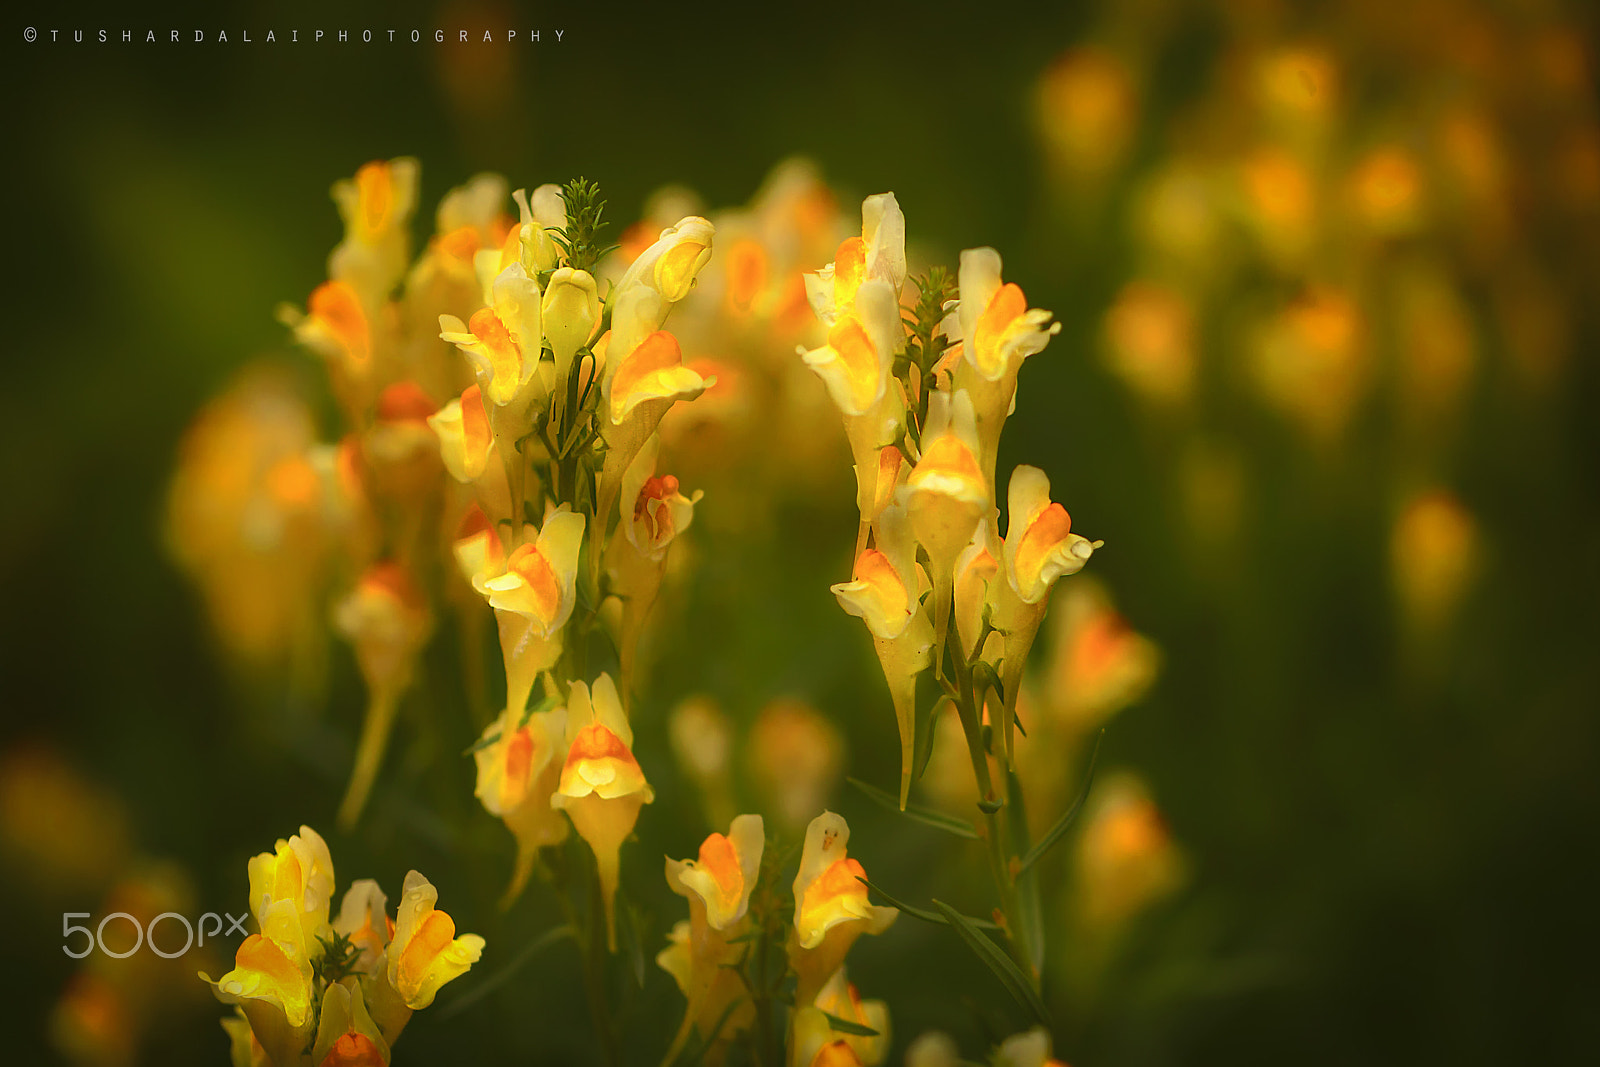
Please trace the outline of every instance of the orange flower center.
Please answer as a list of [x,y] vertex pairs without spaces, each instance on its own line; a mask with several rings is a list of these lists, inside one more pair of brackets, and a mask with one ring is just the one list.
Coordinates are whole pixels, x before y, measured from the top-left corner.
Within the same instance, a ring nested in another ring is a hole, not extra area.
[[860,237],[851,237],[842,242],[837,250],[834,267],[834,299],[836,307],[843,308],[853,303],[858,288],[865,279],[866,269],[866,241]]
[[827,341],[844,367],[854,407],[863,412],[877,397],[879,382],[879,367],[876,349],[860,320],[853,314],[845,314],[838,319],[828,332]]

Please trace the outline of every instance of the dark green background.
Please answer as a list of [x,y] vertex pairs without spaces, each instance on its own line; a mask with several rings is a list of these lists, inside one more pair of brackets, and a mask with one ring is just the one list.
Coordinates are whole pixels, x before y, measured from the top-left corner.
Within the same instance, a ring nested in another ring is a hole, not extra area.
[[[1187,889],[1140,923],[1093,1012],[1058,1002],[1057,1054],[1075,1064],[1553,1063],[1591,1054],[1596,1042],[1597,738],[1600,560],[1594,316],[1580,317],[1563,386],[1537,405],[1518,399],[1491,358],[1469,397],[1470,422],[1445,475],[1481,524],[1487,564],[1431,683],[1407,685],[1386,579],[1391,434],[1382,411],[1366,411],[1332,463],[1317,459],[1279,422],[1240,402],[1216,417],[1246,452],[1252,504],[1237,569],[1208,577],[1187,565],[1171,443],[1147,432],[1093,353],[1096,322],[1127,272],[1114,191],[1103,220],[1069,237],[1053,218],[1026,106],[1038,73],[1089,24],[1089,11],[990,4],[885,11],[873,6],[547,5],[505,19],[359,3],[346,15],[293,15],[263,3],[222,18],[207,5],[163,4],[151,13],[13,8],[7,20],[7,358],[0,396],[0,659],[5,708],[0,745],[43,739],[64,748],[128,800],[141,849],[185,862],[208,910],[245,904],[244,860],[307,821],[327,832],[342,882],[371,874],[395,895],[409,866],[430,874],[459,925],[489,938],[482,975],[556,919],[537,889],[506,919],[493,912],[510,840],[472,801],[465,721],[416,729],[394,749],[411,800],[379,797],[359,838],[330,832],[360,694],[341,649],[330,715],[269,743],[271,698],[234,692],[211,653],[195,597],[161,551],[158,522],[176,441],[194,410],[248,358],[288,348],[272,307],[310,292],[340,231],[326,188],[367,160],[410,153],[423,161],[423,219],[447,188],[486,168],[527,186],[580,173],[601,180],[618,219],[631,218],[654,187],[680,180],[715,206],[743,203],[778,159],[806,153],[849,198],[893,188],[915,237],[943,252],[992,243],[1035,305],[1055,309],[1065,331],[1029,366],[1000,462],[1042,465],[1081,529],[1109,543],[1092,565],[1167,659],[1155,692],[1111,728],[1107,757],[1144,772],[1193,868]],[[691,689],[711,689],[742,715],[782,691],[804,693],[844,724],[862,777],[890,781],[894,756],[875,663],[824,587],[843,568],[851,527],[798,513],[792,542],[736,545],[704,576],[692,608],[692,646],[662,672],[655,711]],[[447,45],[24,45],[22,26],[121,30],[472,26],[566,29],[566,42],[514,46],[513,92],[471,110],[450,103],[440,86]],[[557,948],[470,1012],[443,1019],[453,988],[406,1032],[396,1063],[573,1062],[589,1037],[570,947]],[[867,995],[888,999],[901,1038],[943,1025],[977,1055],[984,1016],[1021,1027],[993,981],[948,937],[908,921],[853,953],[852,976]],[[1,998],[8,1063],[50,1062],[39,1022],[70,973],[52,915],[13,891],[8,877]],[[977,911],[983,891],[949,875],[950,846],[844,795],[854,855],[894,885],[947,889]],[[638,728],[663,770],[625,866],[630,883],[650,887],[654,947],[682,905],[655,882],[659,854],[689,855],[704,830],[663,756],[659,715]],[[1158,115],[1202,90],[1221,29],[1214,17],[1180,3],[1182,29],[1153,61],[1149,99]],[[640,1063],[654,1063],[681,1001],[654,965],[629,1017]],[[148,1063],[224,1062],[219,1007],[156,1039]],[[1371,92],[1406,74],[1402,64],[1374,72]],[[1146,123],[1134,157],[1159,151]],[[1560,263],[1562,233],[1540,251]]]

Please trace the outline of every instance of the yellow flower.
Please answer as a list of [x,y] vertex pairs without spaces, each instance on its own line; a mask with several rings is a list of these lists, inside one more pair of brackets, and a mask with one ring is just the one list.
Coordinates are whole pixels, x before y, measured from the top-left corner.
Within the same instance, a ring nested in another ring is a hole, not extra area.
[[293,330],[296,340],[326,360],[334,373],[352,380],[364,379],[371,368],[373,343],[368,315],[356,290],[341,281],[329,281],[321,285],[310,294],[305,316],[286,306],[279,308],[280,318]]
[[382,960],[393,933],[394,925],[387,915],[387,897],[375,881],[370,879],[362,879],[351,883],[341,901],[339,912],[332,924],[333,930],[346,938],[357,951],[356,969],[363,972],[373,972]]
[[538,673],[554,665],[561,652],[561,630],[570,618],[575,602],[575,578],[586,518],[563,505],[548,515],[535,541],[518,546],[506,558],[503,571],[490,577],[474,576],[473,585],[496,612],[507,675],[509,708],[519,713],[524,709]]
[[259,919],[260,932],[246,937],[236,952],[235,967],[214,982],[204,974],[199,977],[211,984],[219,1001],[240,1006],[257,1040],[275,1063],[295,1064],[312,1037],[315,1021],[312,1003],[313,989],[313,969],[309,946],[303,930],[300,907],[294,899],[280,898],[264,909]]
[[691,913],[712,930],[726,932],[745,916],[760,866],[765,841],[763,820],[760,815],[739,815],[732,821],[728,834],[713,833],[706,838],[699,849],[698,860],[667,861],[666,878],[674,891],[690,899]]
[[340,631],[353,642],[368,694],[368,706],[357,750],[356,761],[339,816],[340,824],[348,829],[358,819],[379,768],[401,696],[410,685],[417,657],[432,633],[432,617],[427,605],[407,572],[394,562],[382,562],[369,567],[353,592],[338,605],[334,618]]
[[1061,505],[1050,500],[1049,478],[1040,469],[1020,464],[1014,471],[1008,489],[1008,526],[1003,548],[1004,582],[997,582],[997,625],[1004,634],[1002,682],[1006,699],[1005,741],[1007,754],[1013,753],[1012,725],[1024,668],[1040,623],[1046,611],[1048,594],[1057,578],[1079,572],[1102,541],[1093,542],[1071,532],[1071,518]]
[[815,313],[824,326],[831,328],[840,317],[855,306],[861,289],[867,281],[881,281],[887,285],[897,305],[907,270],[904,246],[904,217],[893,192],[866,197],[862,205],[862,236],[847,238],[838,248],[834,261],[820,270],[804,275],[807,297]]
[[694,507],[702,495],[698,490],[692,498],[680,493],[678,479],[672,475],[656,476],[655,472],[660,446],[659,435],[651,435],[627,469],[621,482],[620,521],[606,557],[614,591],[623,601],[618,643],[622,688],[625,698],[631,697],[634,667],[638,644],[646,618],[657,597],[665,571],[667,552],[672,542],[693,521]]
[[490,813],[501,818],[517,840],[518,852],[512,880],[502,903],[508,904],[518,896],[531,873],[539,849],[565,841],[569,824],[551,807],[551,798],[559,783],[564,754],[567,711],[563,708],[528,714],[508,708],[485,732],[473,754],[477,771],[476,795]]
[[1001,256],[990,247],[962,251],[958,270],[959,302],[957,312],[962,356],[955,374],[955,389],[967,391],[972,399],[976,433],[981,445],[979,461],[992,494],[997,451],[1003,423],[1014,406],[1018,375],[1024,359],[1042,350],[1061,327],[1047,310],[1029,309],[1022,290],[1014,283],[1001,283]]
[[787,830],[796,831],[806,824],[812,812],[824,806],[842,774],[845,755],[845,740],[833,721],[810,705],[794,698],[777,698],[763,707],[752,724],[746,749],[748,772],[759,788],[766,803]]
[[863,933],[880,934],[899,916],[895,908],[871,905],[864,881],[865,873],[860,863],[847,857],[848,825],[841,816],[826,811],[813,820],[807,830],[799,870],[793,884],[795,913],[788,958],[797,976],[796,1003],[810,1003],[821,990],[827,979],[839,970],[851,945]]
[[390,1060],[390,1048],[364,1003],[361,984],[352,977],[328,986],[323,998],[316,1035],[310,1062],[318,1067],[388,1067]]
[[1115,933],[1124,920],[1176,889],[1183,877],[1185,863],[1144,783],[1132,774],[1112,774],[1096,785],[1078,845],[1074,869],[1078,883],[1078,908],[1085,927],[1107,937]]
[[400,158],[388,161],[373,161],[361,167],[353,179],[340,180],[332,187],[332,195],[345,225],[345,238],[329,257],[329,277],[352,286],[369,309],[379,306],[404,274],[409,256],[409,224],[416,205],[420,167],[415,159]]
[[696,276],[710,258],[715,228],[708,220],[698,216],[687,216],[662,232],[658,240],[635,259],[616,286],[619,295],[636,287],[647,287],[655,291],[668,304],[682,300],[693,286]]
[[426,420],[438,436],[441,457],[451,476],[461,483],[472,483],[482,476],[493,454],[494,440],[483,401],[481,387],[475,384],[467,388],[459,398],[454,398]]
[[1435,631],[1452,618],[1476,571],[1480,552],[1478,525],[1469,511],[1448,490],[1434,489],[1411,498],[1393,525],[1390,541],[1391,576],[1406,625],[1426,634]]
[[843,417],[853,456],[858,485],[857,504],[864,524],[871,521],[883,504],[878,488],[883,449],[891,445],[904,418],[905,398],[898,382],[891,374],[895,353],[903,347],[904,333],[896,291],[882,278],[862,282],[852,296],[852,304],[829,324],[826,345],[809,351],[802,347],[798,350],[807,365],[821,377]]
[[936,656],[941,656],[948,628],[957,558],[969,543],[979,522],[987,519],[993,507],[991,483],[982,470],[972,397],[964,388],[953,393],[935,392],[929,397],[928,416],[922,435],[921,454],[902,491],[913,532],[928,554],[933,600]]
[[559,186],[547,183],[535,189],[530,199],[525,190],[514,191],[513,197],[519,207],[520,221],[517,233],[519,242],[519,259],[529,276],[538,277],[543,271],[556,269],[561,251],[550,235],[550,230],[564,228],[566,221],[565,206]]
[[814,1007],[834,1017],[877,1031],[875,1036],[855,1034],[840,1034],[863,1067],[870,1067],[883,1062],[887,1056],[892,1040],[888,1008],[883,1001],[863,1001],[856,987],[847,980],[845,967],[841,967],[828,980],[813,1002]]
[[[672,975],[688,1001],[684,1021],[666,1058],[672,1059],[696,1025],[707,1036],[731,1004],[745,994],[736,966],[740,950],[729,939],[748,927],[744,920],[759,871],[764,845],[764,826],[760,815],[740,815],[733,819],[727,835],[712,833],[701,844],[697,860],[666,860],[666,878],[671,889],[690,900],[690,922],[675,927],[667,948],[657,956],[657,962]],[[725,1021],[718,1040],[727,1041],[753,1022],[753,1005],[747,1005]]]
[[710,697],[698,694],[683,698],[668,715],[668,735],[670,745],[679,768],[698,787],[708,823],[715,824],[731,819],[733,808],[730,760],[733,747],[732,729],[727,717]]
[[302,928],[302,944],[311,945],[328,922],[329,909],[335,882],[334,868],[326,843],[316,831],[303,824],[299,834],[277,841],[274,852],[258,854],[248,862],[251,908],[260,927],[265,930],[267,911],[280,900],[290,901]]
[[901,742],[902,764],[900,799],[903,808],[908,795],[913,767],[916,677],[929,665],[929,652],[934,640],[933,628],[920,604],[923,577],[915,562],[916,548],[903,505],[886,507],[875,522],[876,547],[862,550],[855,563],[852,581],[830,587],[844,609],[866,621],[890,690]]
[[415,870],[408,872],[404,884],[393,937],[387,951],[387,979],[409,1009],[420,1010],[431,1004],[439,988],[467,971],[480,957],[485,943],[482,937],[471,934],[456,937],[454,921],[446,913],[436,910],[437,890],[423,875]]
[[608,944],[615,951],[614,897],[619,874],[620,846],[632,831],[643,804],[652,802],[655,796],[631,750],[632,732],[609,674],[601,674],[591,691],[583,682],[573,682],[567,723],[568,751],[552,806],[565,811],[595,855],[606,914]]
[[1103,587],[1087,576],[1074,582],[1055,602],[1050,614],[1053,637],[1045,691],[1053,715],[1078,734],[1086,732],[1117,711],[1139,699],[1155,679],[1161,658],[1159,649],[1148,638],[1134,631],[1113,607]]
[[1066,1067],[1062,1062],[1051,1057],[1052,1042],[1049,1033],[1042,1027],[1036,1027],[1028,1031],[1006,1038],[995,1052],[993,1061],[996,1067]]
[[519,429],[533,403],[548,393],[548,384],[538,375],[543,342],[540,289],[520,263],[512,264],[493,280],[488,305],[476,311],[467,325],[453,315],[439,315],[440,339],[455,345],[468,357],[494,418],[493,408],[510,408],[508,415]]
[[565,401],[568,380],[576,352],[589,342],[600,319],[600,303],[595,278],[588,272],[560,266],[551,275],[543,296],[542,312],[546,334],[553,353],[555,373],[553,393],[558,414]]

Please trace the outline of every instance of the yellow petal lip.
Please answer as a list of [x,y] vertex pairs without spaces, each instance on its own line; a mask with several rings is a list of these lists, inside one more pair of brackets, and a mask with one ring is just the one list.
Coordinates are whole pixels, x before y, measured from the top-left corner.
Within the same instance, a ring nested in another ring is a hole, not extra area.
[[829,587],[846,611],[863,619],[875,637],[891,639],[904,632],[914,613],[909,591],[889,558],[880,550],[868,548],[857,558],[853,581]]
[[444,984],[466,972],[480,958],[485,942],[480,936],[469,934],[456,937],[454,921],[445,913],[435,909],[437,889],[419,872],[411,871],[406,875],[393,938],[388,954],[388,980],[408,1007],[415,1010],[427,1007]]
[[761,815],[746,814],[735,817],[731,822],[728,834],[713,833],[701,844],[697,860],[667,861],[667,879],[674,890],[685,895],[694,894],[703,902],[708,926],[719,931],[727,930],[744,917],[760,866],[764,845],[764,824]]
[[1028,604],[1040,604],[1057,578],[1078,572],[1102,542],[1092,542],[1070,531],[1070,518],[1064,508],[1051,501],[1048,477],[1038,468],[1020,464],[1014,471],[1008,490],[1009,523],[1003,553],[1007,579],[1021,600]]

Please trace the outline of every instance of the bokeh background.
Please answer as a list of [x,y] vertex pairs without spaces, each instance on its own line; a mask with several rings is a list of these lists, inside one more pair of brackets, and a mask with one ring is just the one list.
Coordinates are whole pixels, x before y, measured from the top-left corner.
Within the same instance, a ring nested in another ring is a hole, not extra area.
[[[423,162],[418,240],[440,194],[486,169],[527,187],[580,174],[601,180],[619,225],[639,217],[654,189],[681,182],[713,209],[747,203],[775,163],[810,158],[848,213],[863,194],[894,189],[924,263],[985,243],[1064,331],[1028,365],[1000,461],[1043,466],[1081,531],[1108,542],[1089,567],[1129,626],[1160,649],[1154,683],[1108,721],[1102,764],[1138,777],[1152,813],[1100,852],[1080,838],[1050,874],[1061,901],[1083,900],[1096,862],[1120,909],[1115,936],[1058,936],[1051,989],[1058,1055],[1074,1064],[1554,1062],[1590,1053],[1595,1035],[1600,763],[1600,440],[1595,350],[1600,302],[1600,133],[1592,9],[1547,1],[1286,4],[1143,0],[1131,4],[879,9],[350,4],[335,15],[266,4],[16,8],[9,31],[9,353],[0,411],[5,517],[0,525],[3,997],[8,1063],[63,1063],[63,1004],[80,966],[61,954],[56,915],[152,894],[191,914],[245,907],[245,860],[307,821],[327,833],[342,881],[426,871],[460,925],[489,939],[484,962],[449,992],[463,998],[556,919],[537,891],[498,914],[511,841],[471,798],[473,718],[452,705],[452,649],[433,650],[429,698],[406,712],[370,817],[355,835],[332,832],[362,699],[348,648],[330,645],[326,691],[307,707],[280,674],[231,667],[162,537],[167,488],[185,426],[251,360],[282,366],[331,422],[315,363],[294,349],[272,309],[312,290],[341,231],[327,186],[368,160],[413,154]],[[667,745],[666,709],[705,693],[744,731],[774,698],[804,701],[838,728],[847,773],[889,783],[897,756],[881,678],[862,632],[826,591],[848,569],[853,515],[827,496],[787,499],[757,534],[702,529],[637,729],[657,794],[625,862],[654,951],[682,904],[659,884],[658,855],[689,855],[710,826]],[[589,1037],[569,944],[535,958],[489,995],[417,1016],[395,1062],[584,1062]],[[945,932],[907,920],[852,954],[852,980],[891,1007],[898,1044],[935,1025],[955,1033],[970,1057],[1022,1024],[997,986]],[[852,851],[883,884],[981,909],[970,857],[935,831],[906,827],[831,778],[825,796],[853,822]],[[136,982],[161,993],[125,1018],[90,1004],[76,1025],[138,1035],[139,1063],[222,1063],[227,1048],[195,954]],[[21,41],[21,27],[168,31],[517,27],[546,31],[539,45],[133,45]],[[682,1002],[654,964],[623,1009],[641,1063],[655,1063]],[[733,785],[747,805],[764,795],[756,769]]]

